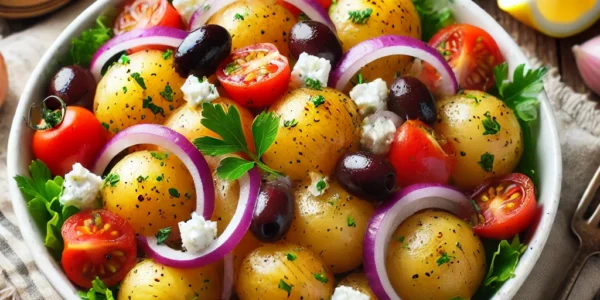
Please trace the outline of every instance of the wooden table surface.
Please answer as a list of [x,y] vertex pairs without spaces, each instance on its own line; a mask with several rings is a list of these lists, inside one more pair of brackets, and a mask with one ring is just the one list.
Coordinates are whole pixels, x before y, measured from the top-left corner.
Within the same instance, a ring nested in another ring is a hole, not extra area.
[[[598,107],[600,110],[600,96],[593,94],[585,85],[577,69],[572,50],[570,49],[575,45],[580,44],[596,36],[600,35],[600,21],[582,33],[569,38],[557,39],[541,34],[521,23],[503,11],[499,9],[495,0],[473,0],[483,8],[503,26],[507,32],[511,34],[518,44],[530,52],[535,54],[546,66],[558,68],[563,80],[577,92],[586,93],[591,93],[594,100],[598,102]],[[22,30],[47,17],[51,17],[51,15],[25,20],[4,20],[0,22],[0,29],[0,34],[5,35]]]

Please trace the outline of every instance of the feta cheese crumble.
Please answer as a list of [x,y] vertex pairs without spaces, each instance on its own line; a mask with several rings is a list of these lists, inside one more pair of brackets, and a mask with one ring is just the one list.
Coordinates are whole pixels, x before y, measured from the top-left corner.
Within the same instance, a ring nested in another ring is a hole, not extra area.
[[350,287],[344,286],[340,286],[335,289],[335,290],[331,300],[369,300],[370,298],[369,296],[359,291],[355,290]]
[[205,78],[201,80],[197,77],[191,74],[186,80],[184,84],[181,88],[183,94],[183,98],[187,101],[199,107],[203,102],[211,102],[219,98],[220,96],[216,87],[212,84]]
[[382,115],[371,115],[363,120],[361,139],[360,141],[362,148],[378,155],[383,155],[388,153],[393,140],[394,134],[397,128],[394,121]]
[[75,163],[71,171],[65,175],[65,179],[63,185],[63,190],[62,194],[59,198],[60,203],[66,206],[74,206],[81,209],[92,208],[96,206],[99,194],[103,184],[102,178],[92,173],[81,165],[80,163]]
[[205,0],[172,0],[172,4],[182,17],[187,24],[189,22],[191,17],[196,10],[200,8],[204,4]]
[[331,64],[329,60],[308,54],[304,52],[300,56],[291,73],[291,88],[297,88],[305,86],[305,80],[308,78],[318,81],[322,87],[326,87],[328,83],[329,74],[331,70]]
[[179,226],[183,246],[189,253],[197,253],[207,248],[213,243],[217,236],[217,222],[206,220],[195,212],[193,212],[190,220],[183,222],[179,222],[178,226]]
[[309,187],[308,186],[308,191],[314,196],[319,196],[325,193],[329,186],[328,182],[329,178],[322,175],[322,174],[315,172],[311,172],[309,175],[311,179],[311,183]]
[[371,82],[356,85],[350,92],[351,99],[355,102],[359,109],[359,111],[363,117],[378,111],[385,110],[387,106],[387,102],[388,90],[386,82],[379,78]]

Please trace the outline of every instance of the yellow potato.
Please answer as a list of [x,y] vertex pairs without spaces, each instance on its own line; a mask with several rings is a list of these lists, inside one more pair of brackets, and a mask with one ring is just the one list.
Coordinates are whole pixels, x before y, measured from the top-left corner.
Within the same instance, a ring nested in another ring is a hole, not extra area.
[[259,299],[304,299],[308,300],[329,299],[333,293],[335,279],[321,258],[308,249],[292,244],[267,244],[252,251],[245,260],[235,282],[235,290],[240,300]]
[[369,202],[355,197],[348,193],[335,181],[329,182],[329,188],[320,196],[315,196],[309,192],[310,181],[305,181],[295,187],[294,193],[295,201],[295,213],[291,228],[286,236],[286,240],[306,247],[321,256],[325,262],[334,273],[343,273],[354,269],[362,264],[363,252],[363,241],[367,226],[374,210]]
[[[289,56],[288,38],[291,29],[297,21],[295,17],[285,8],[277,4],[275,0],[246,0],[236,2],[223,9],[209,19],[208,23],[220,25],[228,30],[232,37],[232,50],[234,50],[259,43],[269,43],[274,44],[283,55]],[[237,13],[242,16],[243,20],[236,18]]]
[[141,300],[146,299],[169,300],[212,299],[219,299],[222,292],[222,283],[223,279],[221,262],[209,265],[201,268],[181,269],[168,267],[157,263],[149,259],[145,259],[138,263],[127,275],[121,283],[119,292],[118,299],[122,299]]
[[[305,88],[290,91],[270,107],[269,111],[273,112],[280,117],[280,125],[275,141],[263,155],[263,161],[270,167],[284,173],[293,180],[303,180],[310,171],[318,171],[325,175],[331,174],[339,158],[348,151],[357,150],[359,143],[361,118],[353,101],[341,92],[331,89],[325,88],[321,91]],[[317,107],[310,99],[323,95],[325,102]],[[297,122],[295,126],[289,124]]]
[[[454,145],[457,161],[456,167],[451,177],[451,181],[459,187],[465,189],[472,189],[476,187],[488,178],[507,175],[513,171],[517,165],[523,152],[523,140],[521,128],[513,111],[500,100],[488,94],[478,91],[465,91],[461,94],[444,98],[437,102],[438,114],[438,120],[435,125],[435,130],[447,138]],[[495,120],[501,128],[497,133],[484,135],[486,129],[483,124],[485,120],[490,121]],[[485,155],[489,161],[489,155],[493,155],[493,163],[486,164]],[[492,170],[483,169],[488,165]]]
[[354,272],[349,275],[342,280],[336,287],[344,286],[349,287],[364,294],[368,296],[370,300],[377,300],[377,298],[372,291],[368,282],[367,278],[365,274],[361,272]]
[[[177,74],[173,66],[174,60],[173,55],[168,59],[164,60],[162,51],[154,50],[146,50],[129,55],[130,63],[125,65],[118,63],[109,68],[105,75],[100,81],[97,88],[94,103],[94,112],[99,121],[109,128],[109,131],[114,133],[136,124],[146,123],[161,124],[169,113],[184,103],[183,94],[180,89],[185,80]],[[172,89],[172,101],[161,96],[161,91],[165,96],[164,90]],[[147,88],[145,90],[134,77],[137,72]]]
[[390,281],[395,290],[401,298],[406,300],[421,299],[451,299],[456,296],[465,299],[469,299],[475,294],[487,271],[485,253],[482,243],[472,230],[468,223],[447,212],[428,210],[416,214],[403,221],[394,233],[390,242],[387,255],[386,266]]
[[167,227],[177,227],[178,222],[188,220],[196,205],[196,194],[192,177],[183,163],[173,155],[168,155],[164,152],[139,151],[129,154],[117,163],[111,170],[109,174],[119,175],[119,181],[113,185],[105,184],[101,191],[104,208],[116,213],[128,221],[132,226],[137,234],[144,235],[154,235],[161,229]]

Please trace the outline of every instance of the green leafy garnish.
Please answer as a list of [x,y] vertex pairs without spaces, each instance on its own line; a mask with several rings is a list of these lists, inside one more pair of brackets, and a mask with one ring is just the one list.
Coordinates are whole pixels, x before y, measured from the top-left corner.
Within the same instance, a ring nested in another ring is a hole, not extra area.
[[170,196],[177,198],[181,197],[180,196],[180,194],[176,188],[169,188],[168,193],[169,191]]
[[480,159],[481,159],[478,163],[482,169],[486,171],[487,172],[491,172],[493,171],[494,155],[489,153],[490,152],[485,152],[487,153],[482,154]]
[[357,84],[362,84],[364,83],[364,79],[362,73],[359,73],[357,76]]
[[236,13],[234,17],[235,20],[239,20],[243,21],[244,20],[244,16],[240,15],[242,14]]
[[316,184],[316,188],[317,192],[321,193],[327,188],[327,184],[324,179],[320,179]]
[[347,225],[350,227],[356,227],[356,223],[354,218],[352,216],[348,216],[347,221]]
[[325,103],[325,99],[324,96],[320,95],[315,95],[317,96],[312,96],[310,97],[310,101],[312,102],[315,107],[316,108]]
[[441,266],[442,264],[449,263],[452,259],[456,258],[453,256],[449,256],[446,252],[442,252],[440,257],[438,258],[436,262],[438,266]]
[[63,248],[63,242],[61,234],[62,223],[68,218],[80,210],[73,206],[65,206],[58,201],[63,189],[63,178],[59,176],[52,178],[50,171],[42,161],[38,160],[33,160],[29,167],[31,178],[18,175],[14,178],[27,203],[29,212],[32,218],[40,229],[44,238],[44,243],[51,251],[56,258],[60,258]]
[[164,60],[166,60],[170,58],[173,52],[171,49],[167,49],[163,54],[162,56]]
[[260,159],[264,153],[271,145],[274,141],[279,127],[279,117],[272,113],[263,112],[256,117],[252,125],[252,132],[254,140],[256,155],[249,150],[242,127],[239,111],[233,106],[229,107],[226,112],[223,106],[219,104],[202,103],[202,117],[201,124],[219,135],[221,139],[210,137],[202,137],[194,140],[194,144],[204,155],[215,156],[239,152],[245,153],[252,160],[247,160],[235,157],[229,157],[222,160],[216,171],[218,177],[227,180],[234,180],[238,179],[249,170],[256,165],[263,171],[276,175],[280,174],[264,164]]
[[150,152],[151,156],[156,159],[161,160],[166,159],[168,157],[168,153],[158,152],[156,152],[152,151],[154,152]]
[[126,94],[128,90],[126,86],[123,86],[122,89],[124,94]]
[[233,62],[229,64],[225,67],[224,73],[228,76],[235,72],[236,71],[242,68],[241,67],[237,62]]
[[108,174],[104,180],[104,186],[109,185],[112,187],[115,187],[116,185],[120,180],[120,176],[117,174],[111,173],[109,174]]
[[309,77],[306,77],[304,81],[306,87],[311,88],[309,89],[320,90],[318,91],[322,90],[322,85],[320,81],[318,80],[313,79]]
[[429,41],[433,35],[441,29],[446,27],[456,22],[455,18],[450,7],[450,2],[453,0],[412,0],[416,10],[420,18],[422,27],[422,40]]
[[287,128],[291,128],[297,126],[298,123],[299,122],[294,119],[290,120],[284,121],[284,127]]
[[496,287],[509,279],[515,277],[514,273],[520,257],[525,251],[527,247],[526,245],[520,243],[518,234],[517,236],[515,236],[510,244],[507,240],[503,240],[499,243],[497,251],[493,253],[492,260],[488,272],[484,281],[484,285],[488,287]]
[[462,249],[463,251],[462,246],[460,242],[456,242],[456,247],[460,249],[462,252]]
[[103,127],[107,130],[109,130],[110,126],[110,125],[104,122],[101,123]]
[[348,12],[349,16],[348,19],[350,19],[353,23],[360,24],[366,24],[370,17],[373,12],[372,8],[368,8],[361,11],[359,10],[354,11],[350,11]]
[[120,64],[127,65],[130,63],[130,60],[126,54],[122,54],[118,61]]
[[143,99],[143,103],[142,108],[148,108],[154,115],[159,114],[160,114],[165,117],[164,110],[162,107],[158,106],[152,102],[152,98],[149,96],[145,99]]
[[144,177],[140,175],[139,177],[138,175],[137,182],[140,183],[148,179],[150,177],[148,176]]
[[157,244],[162,244],[169,236],[171,232],[171,227],[166,227],[161,229],[160,229],[156,235],[157,240]]
[[104,25],[104,17],[100,16],[96,20],[95,26],[82,32],[80,36],[71,40],[71,44],[68,56],[64,64],[67,65],[78,64],[85,67],[89,67],[93,56],[101,46],[105,44],[113,36],[112,29]]
[[512,82],[508,80],[508,64],[504,63],[494,67],[494,73],[496,81],[498,96],[512,109],[513,109],[519,118],[524,121],[529,122],[537,119],[537,113],[539,102],[537,99],[538,95],[543,91],[543,79],[548,71],[544,66],[534,70],[525,70],[525,64],[521,64],[514,70]]
[[135,72],[130,75],[138,84],[141,87],[145,90],[147,89],[145,82],[143,78],[138,72]]
[[287,292],[289,298],[291,291],[293,287],[294,286],[287,283],[282,279],[281,278],[278,287],[278,288],[283,290]]
[[78,291],[78,296],[83,300],[115,300],[113,295],[118,293],[118,286],[112,290],[106,287],[102,280],[100,280],[98,276],[92,282],[92,287],[87,293],[83,291]]
[[400,243],[404,243],[405,239],[405,237],[404,236],[400,236],[399,238],[398,236],[398,240]]
[[326,274],[320,273],[315,273],[317,274],[313,274],[314,278],[319,281],[325,284],[328,283],[328,278]]
[[498,133],[500,131],[501,127],[500,125],[495,118],[492,118],[489,111],[487,111],[484,115],[485,119],[482,120],[482,123],[485,130],[483,134],[484,135],[494,135]]
[[162,174],[156,177],[156,181],[161,182],[164,178],[164,174]]
[[297,256],[296,255],[292,253],[288,253],[287,255],[287,259],[290,261],[292,261],[296,260]]
[[459,297],[461,296],[456,296],[449,299],[450,300],[468,300],[470,299]]
[[159,93],[166,101],[171,102],[173,101],[173,91],[170,85],[167,82],[167,84],[164,89],[164,90]]

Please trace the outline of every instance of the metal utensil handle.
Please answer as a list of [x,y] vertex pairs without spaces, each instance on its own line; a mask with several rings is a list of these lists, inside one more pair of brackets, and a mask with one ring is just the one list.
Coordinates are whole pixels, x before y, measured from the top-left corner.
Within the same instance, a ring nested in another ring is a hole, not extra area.
[[557,295],[557,300],[567,300],[576,281],[580,273],[590,256],[592,256],[593,252],[583,247],[580,247],[564,278],[558,290]]

